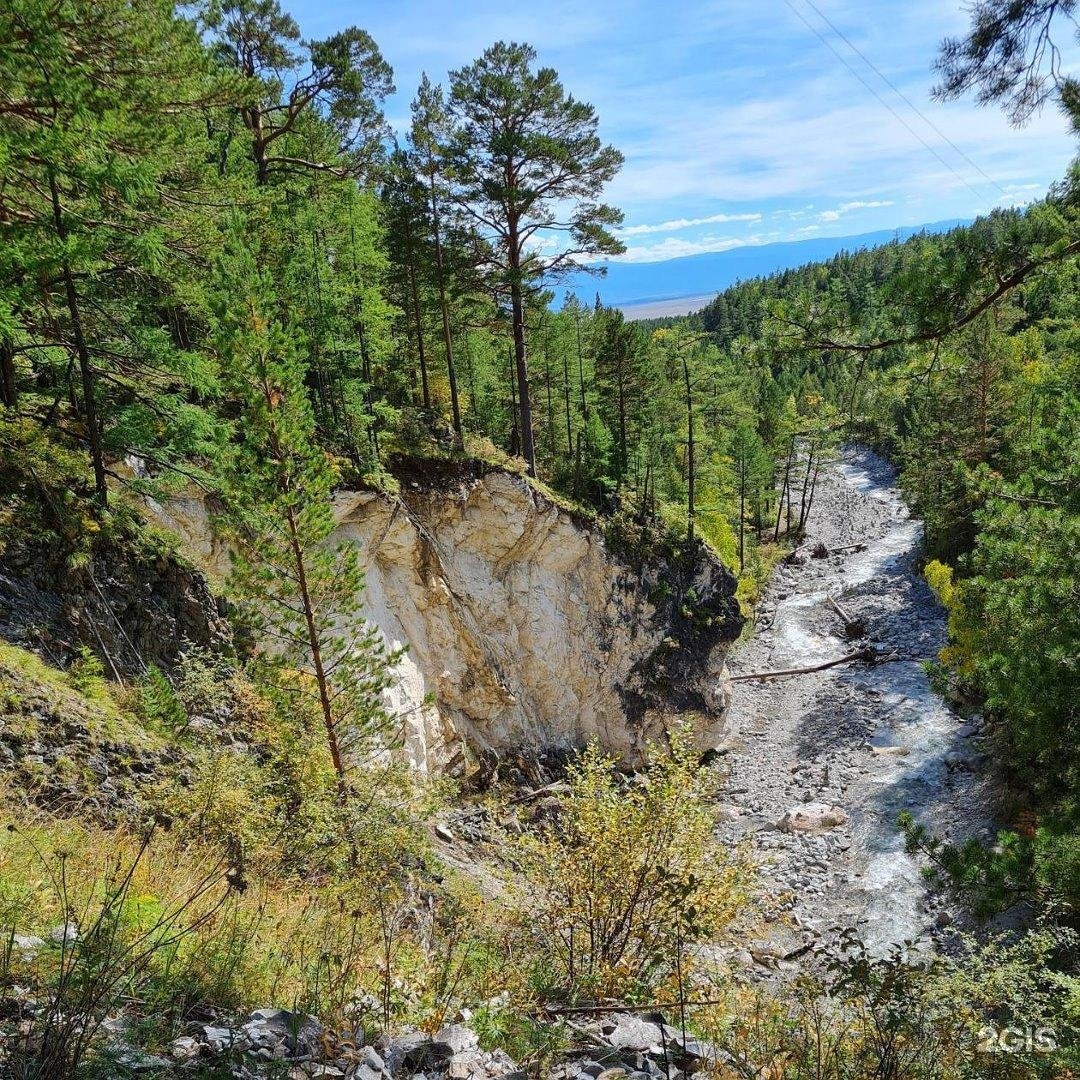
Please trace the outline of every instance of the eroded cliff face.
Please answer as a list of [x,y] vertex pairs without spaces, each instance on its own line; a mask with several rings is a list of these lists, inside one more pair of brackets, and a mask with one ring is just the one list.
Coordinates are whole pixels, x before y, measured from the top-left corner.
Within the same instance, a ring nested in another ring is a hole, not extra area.
[[[416,767],[429,771],[454,770],[469,755],[581,745],[593,737],[628,765],[640,764],[648,742],[659,739],[680,713],[691,712],[700,747],[714,745],[723,735],[727,691],[724,655],[741,627],[731,574],[701,548],[691,557],[655,558],[638,567],[612,550],[598,527],[556,505],[518,474],[473,463],[423,462],[402,463],[400,498],[368,491],[341,493],[336,502],[337,529],[331,541],[356,544],[366,569],[365,612],[392,646],[405,645],[390,703],[402,720],[404,749]],[[163,515],[205,559],[223,568],[222,553],[214,548],[203,516],[191,502],[173,505]]]

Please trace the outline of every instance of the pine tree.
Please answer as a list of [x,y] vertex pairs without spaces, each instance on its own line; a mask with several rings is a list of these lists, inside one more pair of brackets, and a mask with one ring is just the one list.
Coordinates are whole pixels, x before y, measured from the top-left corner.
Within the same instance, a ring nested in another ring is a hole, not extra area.
[[425,336],[425,302],[423,292],[423,267],[427,254],[423,226],[425,215],[426,197],[405,151],[398,149],[392,154],[383,187],[383,196],[390,240],[390,254],[399,307],[405,316],[408,331],[404,336],[415,340],[419,373],[420,406],[430,415],[432,402]]
[[388,736],[391,720],[381,701],[395,655],[387,653],[376,630],[361,617],[363,576],[354,546],[331,547],[333,469],[318,444],[299,351],[299,332],[280,318],[280,304],[269,273],[260,267],[245,235],[249,227],[238,222],[217,265],[214,284],[216,325],[215,344],[221,361],[223,382],[242,408],[222,489],[226,523],[235,545],[232,583],[263,643],[260,668],[269,691],[279,699],[285,715],[294,715],[297,703],[311,703],[321,722],[329,756],[343,793],[348,790],[349,773]]
[[454,432],[459,445],[464,442],[452,337],[448,297],[447,270],[445,263],[442,230],[442,209],[444,180],[441,159],[449,134],[449,120],[441,87],[433,86],[425,73],[422,77],[418,93],[412,104],[412,124],[410,136],[415,162],[427,181],[429,225],[434,252],[435,273],[441,318],[445,361],[447,369]]
[[746,552],[745,533],[748,507],[758,499],[764,486],[771,478],[770,462],[763,443],[754,426],[746,419],[736,425],[731,436],[730,449],[738,497],[738,554],[740,574],[745,570]]
[[[203,22],[219,56],[247,80],[246,99],[238,111],[249,136],[250,153],[258,186],[266,186],[274,177],[318,171],[343,175],[360,172],[381,154],[381,143],[386,131],[380,103],[394,90],[392,70],[368,33],[353,26],[322,40],[304,40],[295,19],[281,8],[277,0],[213,0],[203,12]],[[336,144],[330,156],[306,156],[303,143],[296,138],[312,114],[318,115],[333,133]]]
[[[621,252],[622,246],[608,230],[622,221],[621,213],[595,200],[621,166],[623,156],[596,136],[598,121],[593,107],[567,94],[552,68],[533,69],[536,53],[529,45],[498,42],[472,64],[451,73],[449,106],[453,127],[448,157],[455,184],[454,197],[490,243],[491,267],[510,302],[522,452],[531,475],[536,473],[531,393],[526,354],[525,311],[528,293],[547,277],[557,277],[576,266],[575,258]],[[562,235],[567,239],[554,254],[541,253],[538,239],[555,239]]]
[[[0,76],[5,88],[0,143],[5,176],[0,212],[0,336],[5,401],[12,404],[17,396],[16,361],[25,355],[33,366],[37,384],[53,391],[54,404],[43,411],[66,437],[74,436],[88,449],[98,503],[106,504],[110,436],[114,453],[148,449],[139,442],[149,428],[159,444],[187,423],[180,441],[197,439],[196,427],[206,422],[175,384],[183,380],[198,387],[205,374],[183,331],[182,274],[198,254],[208,215],[186,209],[201,195],[206,150],[202,111],[232,99],[235,87],[212,69],[192,26],[166,2],[10,0],[0,11]],[[61,403],[69,386],[77,418],[66,425]]]
[[627,323],[621,312],[614,310],[604,310],[596,315],[597,322],[596,361],[599,402],[609,427],[615,435],[617,448],[615,478],[620,483],[625,479],[629,464],[630,430],[630,413],[632,400],[639,392],[635,363],[642,344],[633,323]]
[[658,333],[659,344],[667,356],[671,379],[678,384],[681,401],[683,444],[685,448],[686,510],[686,542],[689,547],[695,540],[695,521],[697,513],[697,490],[699,466],[699,440],[701,429],[700,415],[702,394],[698,366],[694,361],[693,353],[699,347],[704,335],[679,331],[663,332]]

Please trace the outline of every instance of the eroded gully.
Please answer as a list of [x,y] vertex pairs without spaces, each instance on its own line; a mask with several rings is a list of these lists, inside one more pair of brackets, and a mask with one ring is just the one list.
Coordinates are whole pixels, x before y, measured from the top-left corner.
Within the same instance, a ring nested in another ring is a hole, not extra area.
[[[781,955],[853,927],[872,950],[881,952],[891,944],[943,935],[954,917],[942,897],[928,889],[916,861],[907,855],[896,819],[904,809],[951,838],[987,832],[986,785],[980,774],[982,737],[979,722],[959,718],[931,687],[921,661],[934,658],[945,641],[945,614],[917,571],[921,524],[909,514],[887,462],[866,450],[848,449],[820,477],[801,555],[776,570],[757,613],[757,630],[731,657],[732,675],[809,666],[867,646],[894,659],[873,665],[857,661],[810,674],[734,684],[733,737],[726,763],[730,773],[721,811],[723,839],[748,841],[760,866],[760,891],[771,916],[767,936]],[[786,813],[819,805],[839,808],[846,820],[838,825],[804,830],[778,827]],[[852,644],[828,597],[865,625],[865,636]],[[829,555],[811,557],[819,543]]]

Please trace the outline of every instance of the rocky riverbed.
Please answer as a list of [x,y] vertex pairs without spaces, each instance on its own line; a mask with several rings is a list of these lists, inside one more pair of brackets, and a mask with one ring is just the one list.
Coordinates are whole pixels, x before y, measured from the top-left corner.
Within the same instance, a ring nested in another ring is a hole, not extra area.
[[[734,684],[733,716],[736,733],[726,762],[730,771],[722,834],[730,842],[749,840],[760,863],[762,890],[772,911],[767,938],[781,942],[780,955],[853,927],[875,952],[895,943],[940,935],[956,916],[927,886],[915,861],[906,854],[897,818],[904,809],[953,839],[989,830],[979,721],[960,718],[931,688],[921,661],[934,659],[945,640],[945,613],[921,577],[916,563],[923,529],[905,506],[888,463],[866,450],[849,449],[820,476],[804,545],[774,575],[757,614],[757,630],[732,658],[733,675],[810,666],[868,647],[888,660],[878,663],[854,662],[807,674]],[[830,596],[857,626],[849,633]]]

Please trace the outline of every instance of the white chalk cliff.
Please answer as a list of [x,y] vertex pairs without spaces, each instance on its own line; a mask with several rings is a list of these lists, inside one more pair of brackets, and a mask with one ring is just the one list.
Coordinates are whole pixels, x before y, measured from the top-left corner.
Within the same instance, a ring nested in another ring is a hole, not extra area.
[[[593,738],[630,765],[640,762],[648,742],[659,739],[678,716],[689,711],[703,750],[723,737],[727,688],[724,655],[740,624],[731,574],[701,548],[690,557],[653,558],[636,567],[612,550],[598,526],[558,506],[518,474],[473,463],[414,462],[402,469],[400,497],[369,491],[342,492],[336,499],[337,529],[331,541],[356,544],[366,571],[365,613],[392,646],[408,646],[398,666],[391,706],[402,719],[404,749],[416,768],[435,772],[457,768],[464,757],[581,744]],[[207,515],[197,500],[178,500],[160,516],[186,539],[189,551],[220,571],[224,563],[211,538]]]

